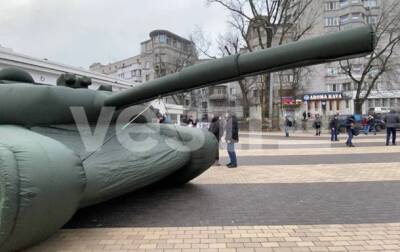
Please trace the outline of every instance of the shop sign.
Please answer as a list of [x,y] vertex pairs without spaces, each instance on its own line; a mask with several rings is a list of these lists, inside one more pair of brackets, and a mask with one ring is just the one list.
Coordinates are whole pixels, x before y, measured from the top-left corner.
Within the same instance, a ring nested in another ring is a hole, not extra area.
[[281,101],[282,103],[282,105],[290,106],[291,105],[298,105],[302,103],[301,99],[297,99],[294,97],[282,97]]
[[343,94],[339,92],[332,92],[328,93],[321,93],[311,94],[307,94],[303,96],[304,101],[308,101],[323,100],[336,100],[343,99]]

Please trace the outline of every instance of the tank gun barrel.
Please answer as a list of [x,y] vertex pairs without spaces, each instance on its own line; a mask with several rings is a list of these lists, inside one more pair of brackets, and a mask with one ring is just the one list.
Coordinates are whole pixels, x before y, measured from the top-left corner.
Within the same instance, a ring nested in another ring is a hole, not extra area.
[[120,93],[114,94],[105,100],[104,105],[109,106],[114,106],[119,108],[149,101],[156,98],[207,86],[215,85],[241,79],[248,76],[306,66],[339,60],[353,58],[366,55],[372,52],[375,46],[375,34],[371,26],[365,26],[357,28],[330,34],[310,39],[290,43],[276,47],[243,54],[237,54],[188,67],[179,72],[138,85]]

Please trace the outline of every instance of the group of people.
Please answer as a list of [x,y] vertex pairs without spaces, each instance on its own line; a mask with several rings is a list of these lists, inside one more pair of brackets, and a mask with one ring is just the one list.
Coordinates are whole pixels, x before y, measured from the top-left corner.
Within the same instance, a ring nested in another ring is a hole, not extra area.
[[[296,123],[295,120],[288,115],[286,115],[285,118],[284,122],[284,126],[285,136],[288,137],[289,137],[289,132],[292,127],[293,129],[296,127]],[[318,113],[315,117],[315,119],[313,125],[312,124],[313,127],[316,131],[316,136],[320,136],[321,134],[322,121],[320,116]],[[303,115],[302,126],[304,131],[306,131],[307,115],[304,111]],[[308,115],[309,117],[312,115]]]
[[[239,132],[238,121],[235,115],[231,113],[227,113],[225,120],[218,116],[213,118],[209,127],[209,131],[214,134],[219,144],[225,132],[225,140],[227,144],[227,151],[229,156],[230,162],[226,166],[229,168],[237,168],[237,158],[235,150],[235,145],[239,140]],[[216,159],[215,165],[220,165],[219,160],[219,152]]]
[[[329,126],[331,138],[331,142],[339,141],[338,136],[340,128],[344,126],[346,130],[347,135],[346,146],[350,147],[354,147],[353,140],[354,136],[357,136],[362,130],[366,136],[371,132],[373,132],[375,136],[377,133],[377,119],[373,115],[369,115],[362,120],[361,124],[357,124],[354,115],[349,116],[345,119],[344,124],[340,125],[339,116],[337,113],[329,122]],[[386,145],[389,145],[391,141],[393,145],[396,145],[396,132],[399,127],[400,129],[400,116],[396,111],[392,110],[388,114],[384,116],[384,120],[386,128]],[[322,123],[321,116],[317,114],[314,121],[312,126],[315,130],[315,135],[320,137],[321,133]],[[289,138],[289,131],[294,125],[293,119],[288,116],[285,116],[284,125],[285,136]],[[306,122],[307,120],[307,115],[304,111],[303,116],[303,121]]]

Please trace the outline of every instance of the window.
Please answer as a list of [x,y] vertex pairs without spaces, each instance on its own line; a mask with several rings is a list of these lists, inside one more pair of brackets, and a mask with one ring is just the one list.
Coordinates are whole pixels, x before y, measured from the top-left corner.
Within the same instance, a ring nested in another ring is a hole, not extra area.
[[342,91],[350,91],[351,89],[351,83],[343,83],[342,86]]
[[328,67],[327,70],[327,75],[330,76],[336,76],[338,73],[338,69],[334,67]]
[[337,8],[337,2],[333,1],[329,1],[331,2],[327,2],[325,5],[325,10],[329,11],[330,10],[336,10]]
[[164,34],[163,34],[159,35],[158,39],[159,37],[159,42],[162,43],[166,43],[167,41],[167,36]]
[[395,98],[390,98],[390,105],[388,105],[392,108],[395,107]]
[[325,20],[325,26],[337,26],[338,24],[338,18],[336,17],[326,17]]
[[189,106],[190,102],[189,100],[185,100],[185,105],[188,106]]
[[364,0],[364,6],[367,7],[371,8],[372,7],[377,7],[377,0]]
[[348,22],[349,20],[349,14],[345,14],[347,15],[340,16],[340,24],[343,24]]
[[340,0],[340,7],[342,8],[347,6],[348,4],[348,0]]
[[330,86],[330,88],[331,86],[330,91],[334,92],[338,91],[337,84],[333,84]]
[[332,111],[333,109],[333,100],[329,100],[329,110]]
[[378,17],[374,15],[372,16],[367,16],[367,23],[370,24],[377,24]]
[[208,106],[207,102],[202,102],[202,108],[206,109]]
[[347,110],[350,106],[349,100],[346,100],[346,108]]
[[234,88],[230,88],[230,95],[235,95],[236,93],[236,89]]
[[215,106],[216,106],[220,107],[225,106],[225,102],[220,100],[216,101],[215,102]]
[[373,108],[374,106],[374,100],[372,99],[368,99],[368,106],[369,108]]
[[377,107],[381,107],[382,105],[381,99],[375,99],[375,106]]
[[357,65],[352,65],[352,70],[353,74],[358,74],[359,76],[362,72],[362,64],[355,64]]
[[352,13],[352,19],[353,21],[357,21],[362,20],[363,14],[358,12],[354,13]]
[[230,105],[231,107],[235,107],[235,101],[230,101]]
[[385,107],[387,106],[387,100],[386,99],[382,99],[382,106]]
[[256,90],[253,90],[253,97],[256,97],[254,98],[258,97],[258,90],[254,89]]

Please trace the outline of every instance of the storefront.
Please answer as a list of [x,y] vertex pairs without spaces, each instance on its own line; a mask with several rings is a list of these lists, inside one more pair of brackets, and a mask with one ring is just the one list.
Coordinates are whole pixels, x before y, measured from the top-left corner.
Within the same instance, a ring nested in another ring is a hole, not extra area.
[[300,118],[302,113],[303,113],[301,108],[302,108],[303,101],[302,101],[301,97],[285,96],[286,97],[282,97],[281,100],[282,110],[283,116],[289,116],[295,119],[298,118]]
[[305,111],[313,116],[317,114],[324,115],[333,115],[337,113],[346,114],[350,114],[352,109],[351,98],[346,97],[342,92],[327,92],[323,93],[316,93],[304,94],[303,99],[304,103],[303,107]]

